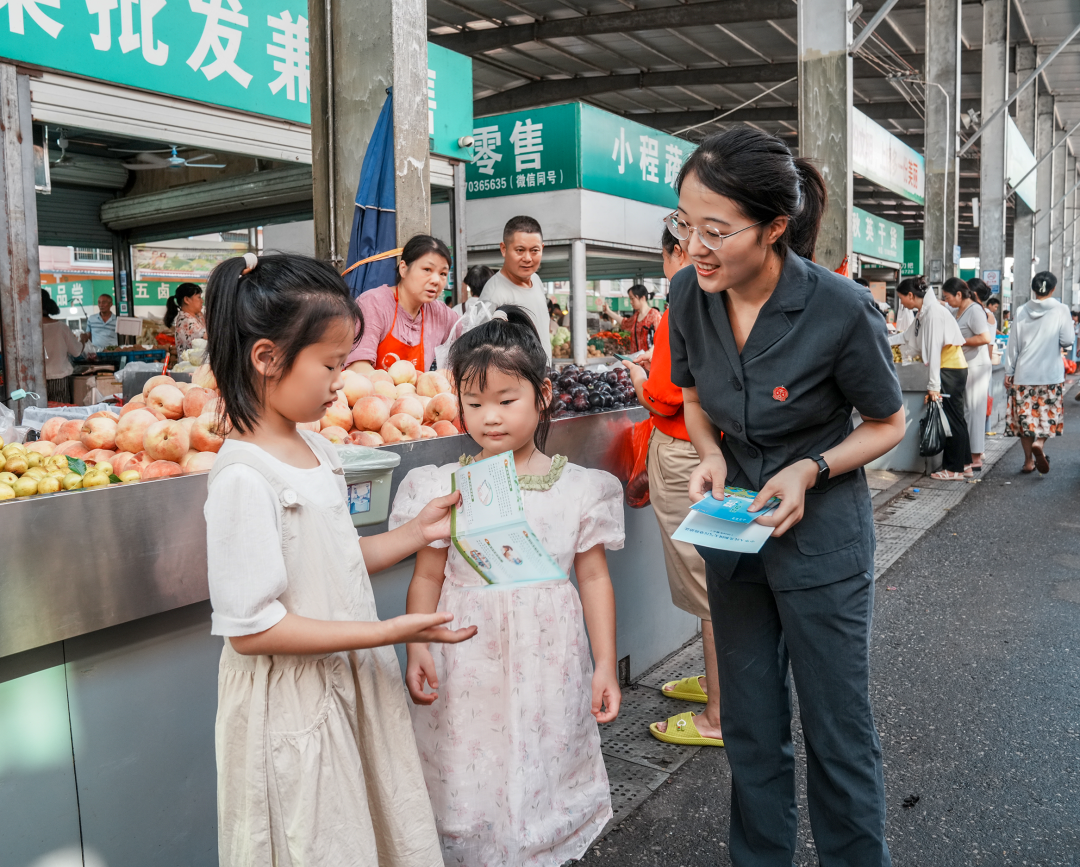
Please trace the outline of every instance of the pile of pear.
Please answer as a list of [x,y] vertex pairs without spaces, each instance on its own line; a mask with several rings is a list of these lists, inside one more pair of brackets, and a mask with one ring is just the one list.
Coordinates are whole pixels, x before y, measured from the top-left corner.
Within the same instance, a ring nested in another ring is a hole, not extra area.
[[114,483],[111,478],[118,478],[123,483],[139,480],[140,474],[134,470],[123,473],[118,477],[113,477],[113,467],[106,461],[88,465],[84,474],[75,472],[66,455],[44,455],[26,448],[25,444],[15,443],[6,444],[0,437],[0,501],[3,501],[73,490],[106,487]]

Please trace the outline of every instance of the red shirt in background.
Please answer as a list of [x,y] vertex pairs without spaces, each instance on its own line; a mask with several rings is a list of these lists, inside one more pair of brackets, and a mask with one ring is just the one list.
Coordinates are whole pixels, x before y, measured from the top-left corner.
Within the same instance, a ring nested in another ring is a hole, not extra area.
[[674,438],[686,441],[691,441],[685,425],[684,416],[682,389],[671,382],[671,360],[669,334],[668,312],[665,310],[655,331],[651,369],[642,391],[646,406],[653,412],[652,419],[655,427],[662,432]]

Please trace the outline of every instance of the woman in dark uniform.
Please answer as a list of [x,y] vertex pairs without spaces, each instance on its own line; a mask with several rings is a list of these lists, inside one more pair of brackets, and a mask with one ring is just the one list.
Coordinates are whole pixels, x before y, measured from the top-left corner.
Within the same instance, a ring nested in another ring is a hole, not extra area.
[[[719,669],[723,728],[732,775],[730,851],[734,867],[791,867],[797,828],[788,667],[795,677],[806,744],[809,815],[821,866],[875,867],[891,864],[884,833],[885,812],[881,752],[868,695],[869,641],[873,597],[874,535],[871,501],[862,467],[900,443],[906,425],[885,324],[868,291],[810,261],[826,202],[822,177],[808,161],[794,159],[780,140],[752,129],[736,129],[705,138],[678,176],[679,208],[666,221],[696,267],[683,269],[672,281],[670,324],[673,381],[684,389],[686,426],[702,462],[690,479],[690,498],[696,502],[707,490],[722,498],[725,483],[760,491],[756,505],[775,495],[783,499],[774,514],[759,520],[775,530],[758,555],[703,548]],[[861,426],[853,428],[852,407],[862,415]]]

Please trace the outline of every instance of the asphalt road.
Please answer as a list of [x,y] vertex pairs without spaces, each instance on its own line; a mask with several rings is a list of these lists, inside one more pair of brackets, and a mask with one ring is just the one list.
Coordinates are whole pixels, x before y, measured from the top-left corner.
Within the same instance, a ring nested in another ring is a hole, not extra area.
[[[878,580],[872,648],[872,699],[883,746],[888,807],[887,836],[896,867],[962,867],[966,865],[1080,865],[1080,405],[1068,397],[1066,435],[1049,442],[1050,475],[1019,475],[1023,455],[1016,445],[947,517],[927,533]],[[584,865],[631,867],[638,865],[730,865],[727,849],[730,773],[722,749],[703,749],[585,857]],[[796,723],[800,776],[800,837],[796,865],[816,865],[803,788],[804,756]]]

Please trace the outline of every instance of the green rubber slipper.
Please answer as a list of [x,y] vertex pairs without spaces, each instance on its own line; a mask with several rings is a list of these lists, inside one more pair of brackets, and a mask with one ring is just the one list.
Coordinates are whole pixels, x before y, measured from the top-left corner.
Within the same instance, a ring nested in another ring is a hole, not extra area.
[[665,696],[676,699],[701,703],[707,703],[707,694],[702,690],[698,676],[684,678],[680,680],[668,682],[663,685],[662,691]]
[[723,747],[725,742],[721,739],[705,737],[700,735],[693,720],[695,714],[688,711],[668,718],[666,731],[661,732],[658,727],[658,723],[651,723],[649,728],[652,735],[659,740],[668,743],[680,745],[705,746],[714,746]]

